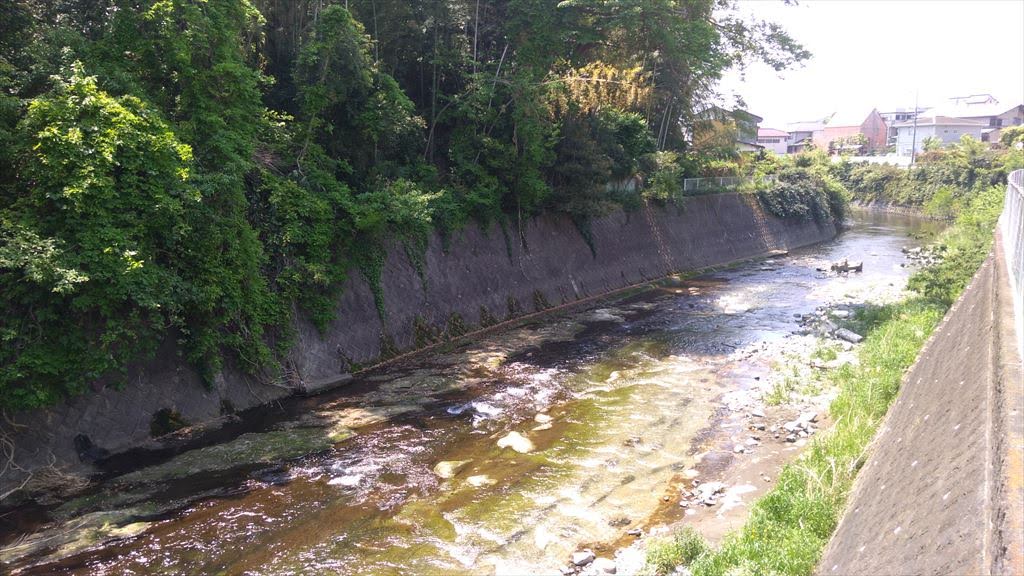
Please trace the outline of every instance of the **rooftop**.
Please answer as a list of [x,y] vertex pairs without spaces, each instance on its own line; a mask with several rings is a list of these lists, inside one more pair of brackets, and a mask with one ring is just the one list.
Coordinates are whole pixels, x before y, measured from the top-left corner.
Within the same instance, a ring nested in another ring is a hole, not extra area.
[[861,126],[865,121],[876,109],[866,109],[843,110],[836,113],[830,119],[827,124],[828,127],[840,127]]
[[946,116],[964,118],[973,118],[997,116],[1016,107],[1016,105],[1009,105],[996,102],[991,103],[972,105],[949,105],[941,107],[935,109],[935,113],[939,115]]
[[[939,115],[933,116],[919,117],[916,123],[917,126],[988,126],[987,122],[947,116]],[[898,128],[905,127],[911,127],[916,124],[912,121],[897,123],[893,126]]]
[[812,132],[822,130],[825,125],[824,120],[812,120],[810,121],[802,121],[790,123],[786,125],[789,132]]
[[780,130],[771,128],[758,128],[758,137],[788,137],[789,133],[785,131]]
[[964,96],[957,96],[949,98],[949,100],[958,105],[966,105],[971,106],[975,105],[998,104],[998,100],[990,94],[984,93],[986,94],[975,94]]

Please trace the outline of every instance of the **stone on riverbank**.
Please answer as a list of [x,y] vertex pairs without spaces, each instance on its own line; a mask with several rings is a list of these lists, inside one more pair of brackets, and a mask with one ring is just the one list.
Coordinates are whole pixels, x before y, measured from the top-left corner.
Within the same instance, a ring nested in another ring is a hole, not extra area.
[[497,481],[490,477],[486,475],[475,475],[467,478],[466,481],[469,485],[474,487],[479,488],[496,484]]
[[840,328],[835,331],[835,336],[838,338],[854,344],[861,342],[864,338],[862,336],[844,328]]

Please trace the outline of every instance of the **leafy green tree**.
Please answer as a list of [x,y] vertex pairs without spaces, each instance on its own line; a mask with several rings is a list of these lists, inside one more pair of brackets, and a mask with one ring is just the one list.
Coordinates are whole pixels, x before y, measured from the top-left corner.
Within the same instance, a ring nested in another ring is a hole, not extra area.
[[7,302],[0,320],[2,369],[0,373],[0,394],[6,406],[25,407],[46,405],[62,394],[75,392],[154,347],[156,337],[173,325],[182,325],[189,288],[178,274],[192,264],[187,257],[187,246],[195,240],[193,222],[199,210],[201,196],[191,179],[192,150],[178,139],[158,113],[134,96],[115,97],[97,88],[96,78],[87,76],[79,65],[65,78],[59,80],[53,94],[34,100],[17,131],[23,143],[19,154],[18,177],[24,188],[18,200],[0,213],[0,285]]
[[932,152],[937,151],[941,149],[943,144],[941,139],[937,137],[933,136],[928,136],[922,140],[922,147],[925,152]]

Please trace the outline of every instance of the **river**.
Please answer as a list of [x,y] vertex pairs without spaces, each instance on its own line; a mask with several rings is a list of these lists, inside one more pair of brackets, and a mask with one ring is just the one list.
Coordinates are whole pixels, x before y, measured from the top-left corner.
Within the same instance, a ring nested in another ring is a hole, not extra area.
[[[690,518],[677,504],[678,483],[698,471],[709,479],[725,475],[751,454],[732,454],[734,416],[758,407],[789,346],[815,339],[801,333],[800,318],[825,305],[898,298],[909,272],[900,247],[919,244],[920,233],[936,229],[934,222],[874,212],[857,212],[835,241],[692,278],[672,278],[600,302],[588,310],[556,314],[364,374],[344,389],[252,412],[233,430],[255,440],[308,431],[332,439],[304,456],[253,457],[256,463],[222,469],[176,460],[105,481],[91,499],[38,512],[71,523],[89,513],[133,507],[112,538],[64,540],[11,563],[17,574],[513,574],[558,573],[573,552],[586,545],[613,551],[631,530]],[[798,446],[785,446],[765,453],[758,472],[769,482],[772,470],[799,454]],[[864,272],[840,276],[817,270],[845,256],[864,261]],[[41,534],[55,525],[36,521],[31,531]],[[1,542],[16,542],[10,531]]]

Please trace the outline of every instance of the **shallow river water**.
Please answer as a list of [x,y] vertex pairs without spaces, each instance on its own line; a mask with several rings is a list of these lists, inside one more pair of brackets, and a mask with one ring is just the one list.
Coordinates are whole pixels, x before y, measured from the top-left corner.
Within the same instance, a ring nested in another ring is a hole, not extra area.
[[[861,302],[900,293],[908,274],[900,247],[919,243],[910,236],[935,225],[903,216],[860,212],[836,240],[776,257],[689,279],[670,279],[581,311],[556,315],[478,338],[469,343],[364,374],[346,388],[313,398],[293,400],[246,418],[244,433],[333,433],[327,447],[295,460],[267,461],[215,473],[129,476],[108,480],[100,496],[66,515],[116,508],[116,503],[180,502],[150,516],[140,515],[118,539],[35,567],[41,556],[20,559],[12,566],[28,574],[488,574],[555,573],[580,546],[619,540],[626,531],[658,522],[657,511],[676,478],[699,462],[728,393],[748,388],[770,370],[765,361],[747,358],[742,352],[790,338],[800,329],[798,316],[835,301]],[[864,263],[864,273],[839,276],[815,270],[847,255]]]

